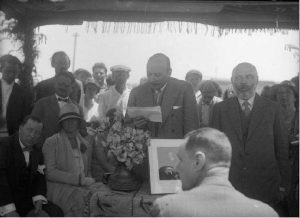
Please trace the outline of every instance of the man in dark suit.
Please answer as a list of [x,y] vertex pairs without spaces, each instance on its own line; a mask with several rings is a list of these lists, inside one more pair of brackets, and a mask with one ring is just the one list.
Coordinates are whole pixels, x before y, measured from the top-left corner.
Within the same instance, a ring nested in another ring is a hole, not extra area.
[[210,128],[201,128],[188,134],[184,142],[180,147],[178,152],[179,162],[175,170],[179,173],[183,191],[176,194],[167,195],[155,200],[154,205],[151,211],[151,216],[176,217],[244,217],[251,216],[263,217],[267,216],[272,217],[278,215],[271,207],[264,203],[247,197],[235,189],[228,180],[229,171],[231,156],[231,146],[229,140],[223,132]]
[[46,182],[44,172],[43,153],[35,147],[41,133],[43,125],[39,119],[29,115],[24,120],[20,125],[19,132],[9,137],[1,138],[0,143],[0,216],[26,216],[30,211],[34,210],[31,215],[41,216],[45,215],[54,216],[63,216],[61,209],[46,199]]
[[211,126],[224,132],[230,139],[232,146],[232,160],[229,178],[234,187],[249,197],[263,201],[271,205],[277,210],[278,203],[286,193],[289,187],[290,170],[288,162],[288,152],[287,133],[284,127],[279,107],[277,104],[256,94],[256,87],[258,83],[258,75],[255,66],[249,63],[240,63],[233,69],[231,81],[236,94],[236,96],[220,103],[214,106],[212,115]]
[[[55,75],[58,75],[59,73],[68,71],[68,70],[70,66],[70,60],[67,54],[63,51],[58,51],[53,54],[51,58],[51,65],[55,70]],[[35,101],[37,101],[42,98],[45,97],[52,95],[55,93],[54,82],[55,84],[55,76],[48,79],[44,80],[37,84],[37,86],[35,88],[35,92],[36,96],[35,97]]]
[[20,124],[26,115],[30,114],[32,107],[32,101],[33,99],[30,93],[15,82],[17,76],[20,69],[20,61],[15,56],[9,55],[5,55],[0,58],[0,70],[2,73],[2,78],[0,84],[0,118],[4,125],[0,129],[0,135],[2,137],[14,134],[18,129]]
[[170,66],[170,61],[168,57],[161,52],[150,57],[147,64],[147,72],[148,82],[133,89],[130,94],[128,102],[128,107],[134,106],[137,107],[143,107],[160,106],[162,114],[162,123],[156,123],[148,121],[145,117],[137,117],[132,120],[134,124],[137,128],[150,129],[152,138],[183,138],[186,133],[190,131],[198,128],[198,118],[196,100],[191,85],[187,82],[170,77],[172,70]]
[[[55,76],[57,75],[62,72],[68,72],[68,70],[70,66],[70,60],[67,54],[63,51],[58,51],[53,54],[51,60],[51,65],[55,70],[55,75],[54,77],[44,80],[37,84],[35,88],[35,102],[44,97],[46,97],[54,94],[55,93],[55,89],[54,85],[55,81]],[[82,87],[82,83],[78,80],[76,80],[76,83],[72,84],[72,91],[70,95],[70,97],[74,102],[79,103],[81,97],[81,93],[83,93]]]
[[72,102],[70,95],[72,91],[72,85],[75,81],[73,75],[68,72],[62,72],[55,76],[54,81],[55,93],[47,97],[40,99],[35,105],[32,111],[32,115],[38,117],[42,122],[44,126],[42,133],[41,143],[43,143],[46,139],[59,131],[59,124],[58,124],[60,108],[66,104]]

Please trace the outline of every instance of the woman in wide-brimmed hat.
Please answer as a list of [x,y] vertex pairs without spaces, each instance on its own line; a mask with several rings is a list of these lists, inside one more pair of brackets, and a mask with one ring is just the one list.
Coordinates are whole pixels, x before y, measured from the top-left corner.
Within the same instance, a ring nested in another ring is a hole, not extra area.
[[91,194],[93,190],[97,189],[100,184],[96,184],[94,179],[91,176],[90,165],[92,148],[89,144],[79,133],[79,126],[82,118],[79,113],[79,108],[74,104],[70,103],[65,105],[61,108],[59,122],[61,129],[58,133],[48,138],[43,145],[43,153],[45,158],[46,170],[47,174],[48,199],[60,206],[63,209],[65,216],[83,216],[84,206],[88,198]]

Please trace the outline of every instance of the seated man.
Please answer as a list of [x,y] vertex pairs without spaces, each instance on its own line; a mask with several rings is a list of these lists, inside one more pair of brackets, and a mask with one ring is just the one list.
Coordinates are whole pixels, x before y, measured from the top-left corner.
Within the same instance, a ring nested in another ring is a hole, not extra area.
[[41,134],[43,125],[38,118],[28,115],[30,116],[25,117],[19,128],[19,132],[9,137],[2,138],[0,142],[0,216],[26,216],[31,210],[30,216],[43,216],[47,215],[52,216],[63,216],[63,213],[60,208],[46,199],[46,182],[44,173],[43,156],[41,151],[36,148],[36,144]]
[[210,128],[202,128],[189,133],[185,139],[185,141],[181,146],[178,153],[179,163],[176,169],[179,173],[182,184],[183,192],[177,194],[169,195],[156,199],[151,214],[155,216],[170,216],[174,217],[189,216],[206,217],[210,216],[217,217],[235,216],[239,217],[252,216],[267,216],[269,217],[278,216],[274,210],[266,204],[256,200],[247,197],[235,189],[229,181],[228,178],[231,161],[231,145],[227,137],[220,131]]

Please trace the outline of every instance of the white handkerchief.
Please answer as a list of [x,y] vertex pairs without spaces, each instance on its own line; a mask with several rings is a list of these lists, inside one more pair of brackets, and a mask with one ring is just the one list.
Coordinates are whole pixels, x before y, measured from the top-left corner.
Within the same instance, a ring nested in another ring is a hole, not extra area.
[[173,110],[175,110],[181,108],[183,106],[173,106]]
[[37,170],[40,174],[44,175],[44,173],[45,165],[38,165],[38,169]]

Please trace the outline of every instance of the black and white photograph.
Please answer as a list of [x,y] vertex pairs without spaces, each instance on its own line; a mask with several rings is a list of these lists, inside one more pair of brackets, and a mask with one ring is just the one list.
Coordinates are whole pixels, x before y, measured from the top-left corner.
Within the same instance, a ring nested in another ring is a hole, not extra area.
[[214,0],[0,0],[0,217],[38,216],[59,217],[151,217],[299,217],[299,0],[234,1]]

